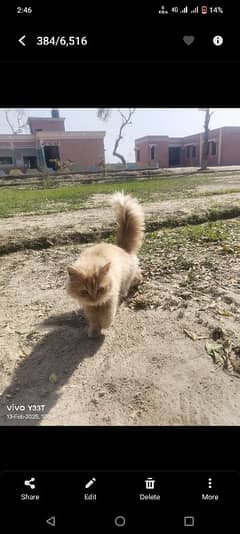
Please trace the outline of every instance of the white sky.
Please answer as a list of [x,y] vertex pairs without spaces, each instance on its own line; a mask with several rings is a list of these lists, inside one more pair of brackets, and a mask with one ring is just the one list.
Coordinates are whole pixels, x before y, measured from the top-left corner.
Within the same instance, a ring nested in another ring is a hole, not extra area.
[[[129,162],[135,160],[134,153],[134,139],[147,135],[155,135],[184,136],[199,132],[203,130],[204,113],[195,108],[137,108],[136,112],[132,119],[132,125],[126,127],[124,131],[124,138],[119,146],[119,150]],[[80,108],[76,109],[71,108],[59,109],[60,116],[66,118],[65,123],[66,131],[106,130],[105,145],[107,163],[120,161],[112,155],[113,146],[121,123],[121,119],[116,108],[112,109],[112,114],[108,122],[105,123],[97,118],[97,108]],[[240,108],[223,108],[219,109],[211,108],[214,113],[211,119],[210,128],[212,129],[224,126],[240,126]],[[41,108],[31,109],[25,108],[26,119],[28,116],[51,117],[51,109]],[[0,133],[11,133],[5,119],[3,110],[0,110]],[[123,111],[127,111],[126,107]]]

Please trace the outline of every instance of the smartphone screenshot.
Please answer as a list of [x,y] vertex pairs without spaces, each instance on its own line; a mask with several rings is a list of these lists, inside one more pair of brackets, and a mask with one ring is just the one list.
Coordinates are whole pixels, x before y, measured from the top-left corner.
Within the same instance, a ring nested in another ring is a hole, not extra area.
[[25,532],[122,532],[207,533],[222,528],[233,534],[238,531],[240,416],[240,276],[240,128],[238,10],[221,2],[180,1],[140,5],[86,5],[49,3],[5,5],[1,8],[0,57],[1,81],[0,106],[0,458],[1,524],[3,532],[21,530]]

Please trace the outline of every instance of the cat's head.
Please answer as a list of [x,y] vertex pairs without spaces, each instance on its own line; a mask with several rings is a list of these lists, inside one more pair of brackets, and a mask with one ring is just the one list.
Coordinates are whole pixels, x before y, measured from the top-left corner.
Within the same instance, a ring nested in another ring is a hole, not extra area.
[[111,263],[109,262],[102,266],[96,267],[93,271],[81,270],[71,266],[68,269],[69,280],[68,289],[69,294],[80,302],[87,305],[98,305],[104,303],[109,297],[112,287],[112,283],[110,273],[110,267]]

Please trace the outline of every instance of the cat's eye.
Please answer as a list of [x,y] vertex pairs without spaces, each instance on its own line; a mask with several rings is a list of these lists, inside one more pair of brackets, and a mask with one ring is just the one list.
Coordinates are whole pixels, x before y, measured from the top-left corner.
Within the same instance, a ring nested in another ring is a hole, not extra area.
[[105,288],[103,287],[99,287],[98,289],[98,293],[103,293],[105,290]]
[[86,296],[88,293],[88,291],[86,290],[81,290],[80,293],[82,296]]

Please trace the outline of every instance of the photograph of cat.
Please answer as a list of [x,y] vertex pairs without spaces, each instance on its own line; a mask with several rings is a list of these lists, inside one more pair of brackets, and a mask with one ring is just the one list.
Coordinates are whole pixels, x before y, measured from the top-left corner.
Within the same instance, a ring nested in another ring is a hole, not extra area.
[[112,198],[112,204],[118,226],[117,230],[116,245],[103,242],[86,248],[74,264],[68,267],[68,273],[69,277],[67,289],[69,295],[78,301],[88,320],[88,337],[96,337],[101,335],[101,330],[109,328],[114,320],[119,304],[127,295],[130,289],[140,283],[142,278],[137,254],[143,242],[144,232],[144,215],[142,207],[135,198],[117,191]]

